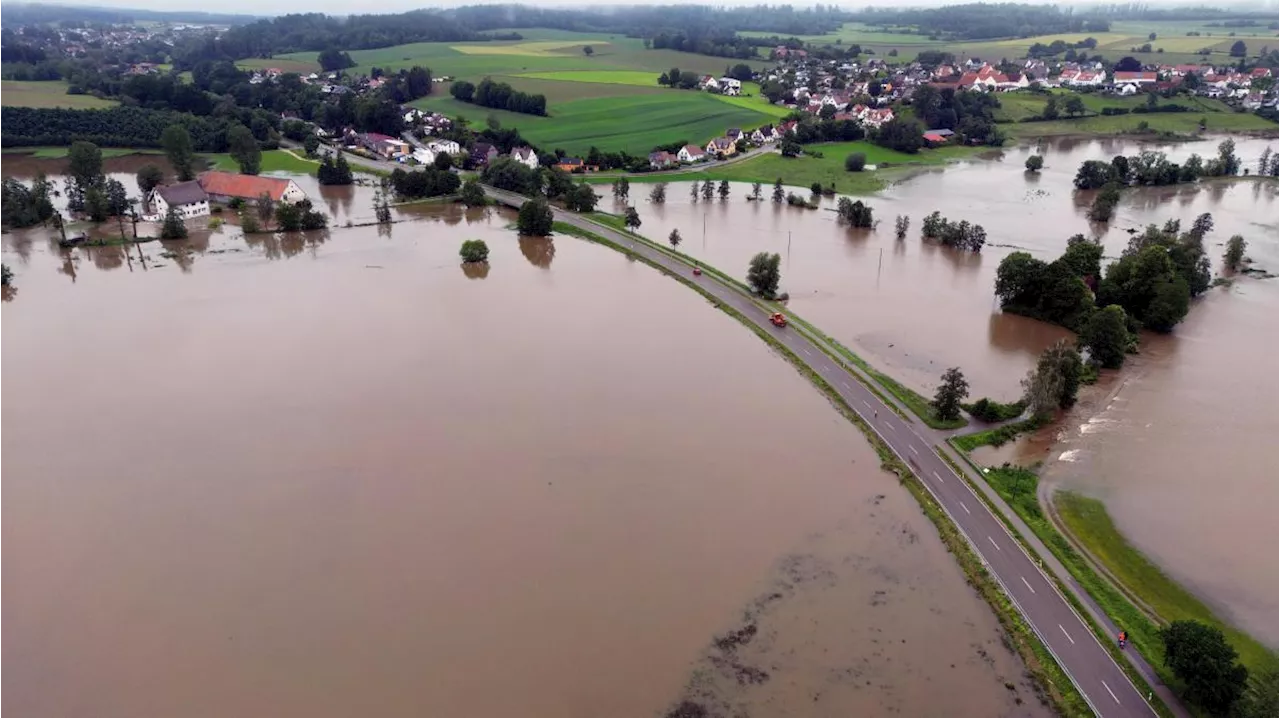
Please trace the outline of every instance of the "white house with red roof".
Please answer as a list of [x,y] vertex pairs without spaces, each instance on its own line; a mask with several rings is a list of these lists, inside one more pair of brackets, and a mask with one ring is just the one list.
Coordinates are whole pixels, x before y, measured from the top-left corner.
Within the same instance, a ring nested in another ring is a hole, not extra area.
[[1113,84],[1117,85],[1130,84],[1138,86],[1150,84],[1154,84],[1157,80],[1157,73],[1152,71],[1115,71],[1113,78]]
[[688,144],[681,148],[677,154],[677,159],[683,163],[692,163],[700,161],[704,159],[706,155],[705,151],[701,148],[695,145]]

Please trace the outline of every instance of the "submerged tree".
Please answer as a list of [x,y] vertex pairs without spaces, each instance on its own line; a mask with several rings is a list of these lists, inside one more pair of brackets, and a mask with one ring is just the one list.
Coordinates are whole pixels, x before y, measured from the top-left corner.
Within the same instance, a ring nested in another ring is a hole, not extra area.
[[649,196],[650,203],[658,204],[665,204],[667,184],[666,182],[659,182],[652,187]]
[[730,186],[728,180],[721,180],[718,187],[718,196],[721,201],[727,200],[730,193]]
[[673,248],[677,247],[682,242],[682,238],[678,229],[673,229],[669,235],[668,240]]
[[942,376],[942,380],[936,391],[932,406],[937,417],[945,421],[953,421],[960,418],[960,407],[964,398],[968,396],[969,390],[968,383],[958,366],[945,371]]
[[703,184],[701,190],[702,198],[707,201],[711,200],[715,191],[715,187],[712,181],[708,179]]
[[908,215],[899,215],[895,220],[895,235],[897,240],[904,240],[908,232],[910,221]]
[[781,178],[778,178],[774,185],[772,196],[772,201],[776,204],[781,204],[785,198],[785,192],[783,188],[783,183]]
[[624,219],[624,223],[628,230],[633,232],[641,226],[642,221],[636,209],[629,206],[626,210]]
[[1225,268],[1233,272],[1238,269],[1244,258],[1244,253],[1248,244],[1241,235],[1234,235],[1228,241],[1226,251],[1223,258]]
[[174,207],[170,207],[166,213],[161,230],[161,239],[185,239],[188,235],[187,229],[182,219]]
[[615,199],[625,201],[629,199],[629,180],[625,177],[620,177],[613,182],[612,187],[612,193]]
[[752,186],[752,190],[749,198],[754,201],[760,201],[762,198],[762,187],[760,182],[754,182]]
[[460,250],[460,256],[464,262],[473,263],[483,262],[487,261],[489,250],[486,243],[483,240],[477,239],[463,241]]

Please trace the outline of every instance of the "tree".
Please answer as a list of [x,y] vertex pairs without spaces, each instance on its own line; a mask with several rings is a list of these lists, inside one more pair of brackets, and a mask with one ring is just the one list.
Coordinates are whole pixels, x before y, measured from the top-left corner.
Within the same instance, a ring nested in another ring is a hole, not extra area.
[[907,215],[899,215],[895,220],[895,236],[897,240],[904,240],[909,230],[910,220]]
[[876,144],[901,152],[916,154],[924,145],[923,132],[920,125],[916,121],[899,118],[894,118],[881,126],[876,134],[875,139]]
[[871,207],[860,200],[853,201],[846,197],[841,197],[837,204],[837,213],[841,221],[857,228],[870,228],[874,226],[873,212]]
[[793,158],[801,154],[802,148],[800,144],[789,137],[782,140],[780,144],[780,152],[783,157]]
[[1115,163],[1109,163],[1097,160],[1087,160],[1081,164],[1074,180],[1075,187],[1082,190],[1097,189],[1114,180],[1124,182],[1123,175],[1118,176],[1114,169]]
[[90,142],[78,141],[72,143],[68,151],[68,165],[67,174],[71,179],[76,190],[83,194],[93,187],[101,185],[104,181],[102,152],[98,146]]
[[238,122],[229,127],[226,133],[226,141],[230,155],[237,163],[242,174],[255,175],[259,173],[261,164],[261,151],[257,142],[249,128]]
[[779,254],[762,252],[756,254],[750,261],[747,276],[747,281],[753,292],[765,298],[773,298],[776,294],[780,279],[780,263],[781,259]]
[[624,218],[624,224],[629,231],[634,232],[641,226],[642,221],[638,213],[634,207],[627,207]]
[[775,183],[772,195],[772,201],[776,204],[781,204],[786,196],[783,187],[782,179],[778,178]]
[[460,250],[460,256],[464,262],[471,263],[486,262],[489,255],[489,250],[486,243],[483,240],[477,239],[463,241]]
[[270,195],[264,192],[256,199],[256,211],[261,222],[264,226],[270,224],[276,209],[276,206]]
[[696,204],[699,198],[698,191],[700,186],[699,182],[695,180],[691,184],[690,193],[690,197],[691,203]]
[[1234,235],[1228,241],[1226,251],[1223,258],[1224,267],[1228,270],[1233,272],[1237,270],[1243,260],[1247,244],[1244,238],[1240,235]]
[[860,172],[864,170],[866,163],[866,155],[857,151],[846,156],[844,163],[845,170],[851,172]]
[[1247,52],[1246,44],[1242,40],[1238,40],[1231,45],[1229,53],[1231,57],[1235,57],[1242,58],[1246,56]]
[[594,51],[593,47],[589,45],[585,45],[583,48],[583,54],[589,57],[593,55]]
[[320,140],[315,134],[309,134],[302,140],[304,151],[308,157],[316,155],[320,145]]
[[453,166],[453,161],[450,155],[444,152],[438,152],[433,159],[432,165],[436,170],[443,171],[449,171]]
[[484,191],[479,182],[474,179],[469,179],[461,186],[460,199],[466,206],[471,207],[484,206],[487,202]]
[[473,83],[465,81],[457,81],[451,84],[450,91],[451,95],[456,99],[463,102],[472,102],[476,88]]
[[762,187],[760,182],[754,182],[752,185],[752,190],[749,198],[755,201],[760,201],[762,197]]
[[1079,95],[1072,95],[1065,100],[1064,109],[1069,116],[1076,116],[1084,114],[1086,109],[1082,99]]
[[389,224],[392,220],[392,210],[386,197],[384,184],[383,188],[375,193],[373,204],[374,205],[376,221],[380,224]]
[[625,202],[629,199],[629,180],[625,177],[620,177],[612,183],[612,193],[615,199],[621,200]]
[[934,399],[931,404],[935,414],[940,419],[946,421],[952,421],[960,419],[960,407],[962,400],[969,395],[969,386],[958,366],[945,371],[942,376],[942,380],[936,391]]
[[126,189],[120,181],[113,178],[108,178],[102,190],[106,204],[106,211],[108,216],[122,216],[128,212],[130,204]]
[[668,240],[673,248],[678,247],[682,240],[681,236],[678,229],[673,229],[669,235]]
[[594,210],[598,201],[598,197],[589,185],[583,183],[574,185],[564,196],[564,200],[566,208],[572,211],[583,213],[590,212]]
[[712,199],[715,191],[715,187],[712,181],[708,179],[702,185],[701,193],[704,200],[709,201]]
[[717,191],[720,200],[723,201],[727,200],[730,193],[730,183],[726,180],[721,180],[718,186]]
[[728,76],[743,82],[750,81],[753,76],[753,72],[751,68],[744,63],[739,63],[734,65],[729,69]]
[[348,53],[344,52],[332,47],[322,50],[318,55],[317,60],[323,71],[330,72],[344,69],[352,67],[356,64]]
[[1130,337],[1127,326],[1128,318],[1123,308],[1113,304],[1093,313],[1085,323],[1080,334],[1080,344],[1088,349],[1092,360],[1105,368],[1116,369],[1123,365],[1126,351],[1130,343]]
[[194,167],[195,155],[190,135],[184,126],[177,124],[173,124],[166,127],[161,136],[161,143],[170,164],[174,169],[178,181],[188,181],[194,178]]
[[549,205],[545,199],[538,197],[525,202],[520,208],[517,219],[517,230],[520,235],[531,236],[548,236],[552,231],[554,216]]
[[659,182],[652,187],[649,196],[650,203],[661,204],[665,203],[667,184],[666,182]]
[[94,222],[102,222],[110,215],[109,204],[105,191],[100,186],[92,186],[84,195],[84,211],[89,215],[89,219]]
[[1226,640],[1220,629],[1191,620],[1178,620],[1159,630],[1159,635],[1165,646],[1165,664],[1185,685],[1184,698],[1216,715],[1225,715],[1242,696],[1248,679],[1248,670],[1237,662],[1237,653]]
[[1044,164],[1044,160],[1043,156],[1037,154],[1029,156],[1025,163],[1025,169],[1030,172],[1039,172],[1042,168]]
[[1041,354],[1035,366],[1022,381],[1024,393],[1023,400],[1034,416],[1041,420],[1050,418],[1055,410],[1070,408],[1076,401],[1083,361],[1078,351],[1064,340],[1059,340]]
[[137,172],[136,179],[140,191],[144,197],[148,194],[156,187],[163,183],[164,177],[163,171],[155,165],[151,164],[146,164]]
[[1046,120],[1052,120],[1057,119],[1059,115],[1058,96],[1055,95],[1051,95],[1041,113],[1041,117]]
[[0,285],[7,287],[11,285],[14,274],[8,265],[0,265]]
[[244,234],[253,234],[260,231],[260,225],[257,215],[247,209],[242,209],[239,214],[241,228]]
[[187,229],[182,219],[174,207],[170,207],[166,213],[161,230],[161,239],[185,239],[188,235]]
[[1120,199],[1120,184],[1113,182],[1108,182],[1097,194],[1088,212],[1089,219],[1096,222],[1107,222],[1112,218],[1114,210]]

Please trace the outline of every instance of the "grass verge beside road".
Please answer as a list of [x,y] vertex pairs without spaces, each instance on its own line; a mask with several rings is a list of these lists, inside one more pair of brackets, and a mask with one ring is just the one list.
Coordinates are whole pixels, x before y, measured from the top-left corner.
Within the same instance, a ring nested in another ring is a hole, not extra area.
[[[287,150],[282,149],[263,151],[260,173],[281,172],[314,175],[319,165],[318,161],[305,159]],[[227,153],[201,155],[210,161],[212,169],[230,172],[239,172],[239,167],[235,160]]]
[[1128,542],[1115,526],[1101,501],[1068,491],[1058,491],[1053,495],[1054,508],[1072,539],[1101,564],[1126,589],[1167,621],[1186,619],[1199,621],[1220,628],[1253,677],[1277,668],[1277,656],[1250,636],[1218,618],[1206,605],[1187,590],[1164,574],[1158,567]]
[[752,330],[822,392],[839,412],[862,431],[881,459],[881,468],[898,476],[899,482],[916,498],[924,513],[934,524],[943,543],[956,559],[971,586],[990,604],[1037,687],[1044,692],[1043,699],[1062,715],[1085,716],[1090,714],[1087,704],[1058,664],[1037,637],[1001,588],[997,585],[963,536],[921,482],[827,382],[779,341],[733,308],[721,303],[688,277],[677,275],[637,254],[602,237],[562,222],[554,222],[554,232],[575,236],[610,247],[652,267],[699,293],[711,303]]

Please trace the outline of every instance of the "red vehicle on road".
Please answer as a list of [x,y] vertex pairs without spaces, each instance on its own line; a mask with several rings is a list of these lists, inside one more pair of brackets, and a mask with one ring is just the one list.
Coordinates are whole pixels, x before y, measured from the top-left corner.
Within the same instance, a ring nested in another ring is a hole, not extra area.
[[787,325],[787,318],[781,313],[773,313],[770,318],[770,320],[776,327],[785,328]]

